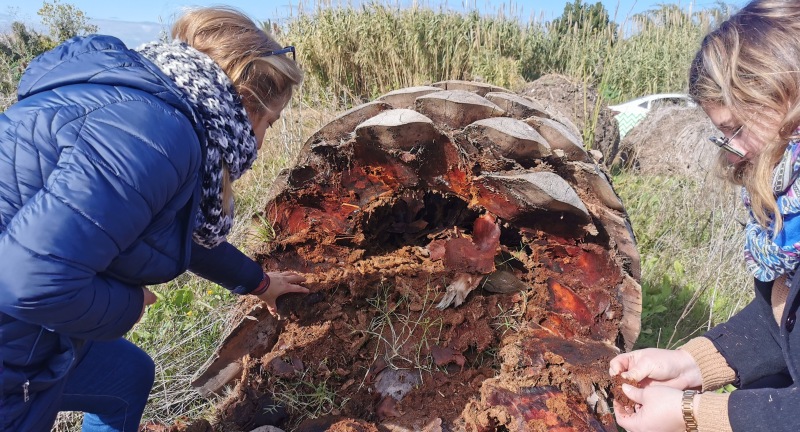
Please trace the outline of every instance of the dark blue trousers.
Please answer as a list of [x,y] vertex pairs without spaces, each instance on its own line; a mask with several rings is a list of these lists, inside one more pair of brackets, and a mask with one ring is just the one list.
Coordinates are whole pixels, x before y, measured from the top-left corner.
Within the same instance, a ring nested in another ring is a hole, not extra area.
[[84,411],[83,432],[137,432],[144,408],[154,381],[155,366],[152,360],[144,351],[125,339],[118,339],[110,342],[91,342],[88,352],[69,375],[65,386],[59,411]]

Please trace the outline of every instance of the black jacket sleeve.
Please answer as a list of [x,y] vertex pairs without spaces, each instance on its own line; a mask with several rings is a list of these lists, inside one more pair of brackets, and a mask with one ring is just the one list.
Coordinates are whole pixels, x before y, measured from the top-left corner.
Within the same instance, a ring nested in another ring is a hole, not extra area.
[[800,404],[800,387],[794,385],[789,387],[776,389],[768,388],[737,390],[731,393],[728,404],[728,414],[731,425],[733,431],[751,431],[768,430],[772,432],[795,432],[800,430],[800,418],[797,414],[797,408]]
[[264,272],[261,266],[228,242],[224,242],[211,249],[208,249],[195,243],[192,244],[191,256],[189,270],[197,275],[215,283],[237,294],[248,294],[256,288],[263,278]]

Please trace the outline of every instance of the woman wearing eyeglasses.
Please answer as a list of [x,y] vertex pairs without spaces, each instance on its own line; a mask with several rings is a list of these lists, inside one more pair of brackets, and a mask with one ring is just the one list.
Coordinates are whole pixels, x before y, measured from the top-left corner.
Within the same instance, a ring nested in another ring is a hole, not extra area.
[[277,120],[302,77],[291,47],[283,48],[246,16],[226,8],[207,8],[186,12],[173,26],[174,43],[153,43],[130,51],[116,38],[96,35],[73,39],[32,61],[19,84],[19,101],[0,115],[0,331],[2,394],[0,402],[0,431],[49,431],[59,410],[85,411],[83,431],[136,431],[153,382],[154,362],[141,350],[122,338],[157,298],[144,286],[169,281],[188,269],[239,294],[257,295],[274,311],[276,298],[286,292],[306,293],[301,275],[283,272],[267,273],[256,263],[226,241],[233,217],[232,183],[251,167],[268,127]]
[[[629,431],[796,431],[800,430],[800,329],[795,327],[800,299],[800,276],[796,273],[800,258],[800,76],[800,1],[757,0],[748,4],[706,37],[690,68],[689,92],[725,136],[711,139],[720,147],[729,180],[743,187],[743,200],[751,215],[746,228],[745,263],[755,280],[755,299],[734,317],[676,350],[646,349],[619,355],[610,362],[610,373],[637,380],[640,388],[622,387],[636,404],[632,409],[615,405],[617,423]],[[716,393],[712,391],[730,383],[738,389],[730,393]]]

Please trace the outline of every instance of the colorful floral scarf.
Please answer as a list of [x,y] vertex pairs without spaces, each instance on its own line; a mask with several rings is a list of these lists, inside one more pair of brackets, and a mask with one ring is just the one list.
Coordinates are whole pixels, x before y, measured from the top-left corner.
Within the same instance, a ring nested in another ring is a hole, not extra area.
[[[751,210],[746,228],[745,257],[747,269],[760,281],[772,281],[785,274],[791,279],[800,261],[800,184],[797,180],[800,175],[800,140],[791,140],[781,160],[774,170],[773,187],[777,202],[778,210],[783,217],[783,226],[780,232],[775,235],[774,228],[774,221],[769,223],[769,228],[765,228],[756,221]],[[745,206],[750,210],[750,197],[743,187],[742,195]]]

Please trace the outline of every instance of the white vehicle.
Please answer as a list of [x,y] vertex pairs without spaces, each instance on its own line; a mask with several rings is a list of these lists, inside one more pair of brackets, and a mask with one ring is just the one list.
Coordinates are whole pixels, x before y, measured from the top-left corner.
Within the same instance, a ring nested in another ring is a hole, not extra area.
[[620,138],[622,138],[635,126],[644,118],[651,109],[662,106],[684,106],[693,107],[697,105],[694,102],[688,95],[681,93],[664,93],[644,96],[621,104],[608,106],[614,113],[619,126]]

